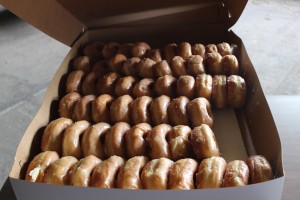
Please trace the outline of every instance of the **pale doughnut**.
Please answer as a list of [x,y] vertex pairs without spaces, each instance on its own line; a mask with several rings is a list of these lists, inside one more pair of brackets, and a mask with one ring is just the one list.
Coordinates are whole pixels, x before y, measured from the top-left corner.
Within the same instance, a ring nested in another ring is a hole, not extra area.
[[197,43],[199,44],[195,44],[191,46],[193,47],[191,48],[193,56],[194,55],[200,55],[203,59],[205,56],[205,48],[203,44]]
[[225,187],[231,187],[244,186],[248,184],[249,174],[249,169],[245,162],[240,160],[235,160],[233,161],[232,161],[226,165],[225,173],[223,178],[223,182],[222,186]]
[[141,123],[151,123],[150,115],[149,110],[150,103],[151,103],[153,99],[150,97],[146,96],[142,96],[137,98],[130,104],[130,110],[131,116],[130,114],[132,124],[135,125]]
[[193,55],[191,56],[187,59],[187,60],[186,70],[187,74],[194,76],[198,76],[196,75],[201,74],[205,73],[205,70],[203,62],[203,58],[201,56],[197,55]]
[[227,55],[223,57],[222,57],[221,61],[220,61],[223,72],[226,76],[234,75],[238,75],[239,73],[239,66],[237,58],[233,55]]
[[247,160],[246,163],[249,169],[249,182],[253,184],[268,181],[273,179],[273,172],[269,162],[268,161],[264,156],[260,155],[252,155],[254,156],[250,156]]
[[75,121],[85,120],[90,121],[92,120],[91,115],[92,102],[94,101],[96,97],[93,95],[89,95],[82,97],[80,100],[76,101],[73,111],[72,118]]
[[225,42],[221,43],[220,42],[217,46],[218,51],[220,54],[220,55],[224,56],[232,54],[232,50],[229,44]]
[[123,122],[131,123],[130,122],[130,105],[133,101],[132,97],[128,95],[124,95],[117,98],[111,103],[110,110],[110,118],[112,123]]
[[151,102],[149,112],[150,112],[151,120],[154,126],[155,125],[164,124],[164,123],[167,124],[169,123],[167,109],[171,99],[168,96],[164,95],[163,95],[156,98]]
[[227,104],[229,107],[236,108],[242,108],[244,105],[246,101],[246,93],[247,93],[245,80],[241,77],[236,75],[232,75],[227,78]]
[[207,44],[205,47],[205,52],[208,53],[218,52],[217,46],[214,44]]
[[211,99],[212,89],[212,76],[208,74],[201,74],[196,77],[195,84],[195,97],[203,97],[209,100]]
[[217,75],[213,77],[212,86],[212,97],[211,95],[212,100],[211,101],[214,107],[219,108],[221,109],[226,107],[227,105],[227,87],[226,76],[224,75]]
[[188,75],[182,75],[184,76],[180,76],[177,81],[177,96],[185,96],[190,99],[192,99],[194,97],[195,91],[195,80],[192,76]]
[[223,74],[223,69],[221,63],[222,56],[217,52],[210,52],[212,53],[207,53],[205,56],[205,62],[207,71],[212,75],[219,75]]
[[112,96],[107,94],[103,94],[96,98],[92,103],[92,108],[91,112],[93,121],[97,123],[100,122],[105,122],[110,123],[110,106],[113,101],[114,100]]
[[168,118],[171,125],[175,126],[176,125],[189,125],[189,119],[187,110],[187,106],[189,102],[190,102],[188,98],[184,96],[182,96],[175,99],[172,99],[169,105],[167,110],[168,114]]
[[181,57],[185,60],[189,60],[188,59],[192,54],[191,45],[187,42],[183,42],[179,44],[178,43],[177,50],[177,55]]
[[189,113],[189,118],[193,127],[199,126],[202,124],[206,124],[210,126],[211,127],[213,127],[213,114],[211,108],[210,102],[206,99],[202,97],[199,97],[189,102],[188,106],[187,104],[188,115]]

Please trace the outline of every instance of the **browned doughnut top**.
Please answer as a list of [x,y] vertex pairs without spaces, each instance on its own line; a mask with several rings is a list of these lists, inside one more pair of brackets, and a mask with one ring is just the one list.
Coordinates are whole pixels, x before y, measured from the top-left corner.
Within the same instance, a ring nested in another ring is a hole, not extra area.
[[207,44],[205,47],[205,52],[208,53],[218,52],[217,46],[214,44]]
[[73,62],[73,68],[74,72],[76,70],[81,70],[85,72],[85,73],[89,73],[91,69],[90,60],[91,59],[87,56],[79,56],[75,58]]
[[201,56],[197,55],[191,55],[187,60],[186,70],[189,75],[196,76],[199,74],[201,74],[205,73],[205,70],[203,62],[203,58]]
[[203,44],[197,43],[199,44],[196,44],[192,45],[192,54],[195,55],[200,55],[203,59],[205,56],[205,48]]
[[131,51],[131,55],[134,57],[144,57],[145,53],[146,55],[147,50],[151,49],[150,48],[150,47],[147,43],[143,42],[137,42],[133,44]]
[[133,101],[132,97],[128,95],[124,95],[115,99],[112,103],[110,107],[110,118],[112,123],[123,122],[131,123],[130,122],[130,111],[129,107],[130,105]]
[[92,72],[88,74],[85,78],[82,83],[82,94],[85,95],[96,94],[96,86],[99,76],[99,75],[94,72]]
[[232,50],[229,44],[224,42],[223,43],[219,43],[217,46],[218,51],[220,54],[220,55],[224,56],[232,54]]
[[185,96],[191,99],[194,97],[195,91],[195,80],[192,76],[186,75],[182,75],[184,76],[180,76],[177,81],[177,96]]
[[150,111],[151,120],[154,126],[155,125],[164,124],[164,123],[167,124],[169,123],[167,109],[169,105],[170,101],[170,97],[163,95],[153,99],[153,100],[150,106],[149,113]]
[[127,77],[123,77],[119,79],[118,79],[115,85],[114,92],[116,96],[121,96],[126,94],[131,95],[134,84],[135,86],[136,80],[133,76],[125,76]]
[[176,87],[177,79],[170,75],[165,75],[161,77],[160,77],[155,81],[154,86],[154,91],[156,95],[157,96],[166,95],[171,97],[175,96],[176,92]]
[[110,108],[111,104],[113,101],[114,100],[112,96],[107,94],[103,94],[96,98],[94,102],[93,100],[92,107],[92,117],[93,121],[97,123],[100,122],[105,122],[110,123]]
[[272,169],[269,162],[268,161],[264,156],[260,155],[253,155],[248,158],[246,162],[248,166],[250,174],[249,173],[250,179],[249,180],[251,184],[259,183],[267,181],[272,180],[274,176],[273,173]]
[[245,80],[241,77],[236,75],[232,75],[227,78],[227,105],[233,108],[242,108],[244,105],[246,101],[246,96],[247,90]]
[[71,93],[65,95],[61,100],[59,106],[59,110],[60,117],[71,118],[72,118],[73,112],[74,107],[77,101],[80,100],[81,96],[79,93],[75,92],[71,92]]
[[145,96],[144,96],[136,98],[131,104],[130,107],[130,113],[131,121],[133,125],[141,123],[151,123],[150,115],[149,110],[150,103],[151,103],[153,99],[151,97]]
[[174,43],[170,43],[172,44],[168,44],[164,47],[163,48],[163,58],[169,62],[170,61],[177,55],[177,45]]
[[157,61],[157,63],[153,65],[154,76],[158,78],[159,77],[166,75],[171,75],[173,74],[171,69],[167,61],[165,60],[161,60],[163,61]]
[[150,78],[145,78],[135,83],[134,88],[133,86],[132,94],[134,97],[147,96],[153,96],[153,89],[152,89],[154,85],[154,80]]
[[182,57],[178,56],[173,57],[169,62],[171,63],[169,63],[173,73],[173,75],[177,78],[183,75],[187,75],[186,69],[186,65],[185,61]]
[[167,110],[168,114],[168,118],[171,125],[175,126],[176,125],[189,125],[189,119],[187,111],[187,104],[189,103],[189,99],[187,97],[183,96],[176,98],[171,100]]
[[144,78],[154,78],[154,75],[153,66],[156,62],[152,60],[149,58],[145,58],[141,60],[137,65],[138,75]]
[[81,85],[85,75],[85,72],[81,70],[75,70],[77,71],[72,71],[68,76],[66,83],[66,93],[74,92],[78,92],[81,93]]
[[223,74],[223,71],[221,63],[222,56],[217,52],[213,52],[209,53],[206,53],[205,58],[206,67],[208,72],[212,75],[218,75]]
[[114,72],[121,73],[122,67],[124,63],[125,63],[127,59],[125,55],[119,53],[115,55],[114,55],[110,58],[108,62],[108,66],[110,70],[110,71]]
[[114,72],[106,74],[105,75],[100,77],[98,81],[96,86],[97,94],[108,94],[113,95],[114,93],[114,86],[116,82],[120,77],[120,75]]
[[203,97],[209,100],[211,99],[212,89],[212,76],[207,74],[201,74],[196,77],[195,84],[195,97]]
[[81,98],[81,99],[76,102],[74,108],[72,118],[74,121],[85,120],[90,121],[92,120],[91,115],[92,102],[94,101],[96,97],[93,95],[88,95]]
[[239,73],[239,66],[237,58],[233,55],[226,55],[223,57],[222,58],[220,62],[222,67],[223,73],[224,74],[227,76],[234,75],[238,75]]
[[203,124],[206,124],[210,126],[211,127],[213,127],[213,115],[210,104],[208,100],[202,97],[200,97],[191,101],[187,106],[188,114],[189,114],[189,118],[191,122],[193,127],[199,126]]
[[181,57],[185,60],[189,60],[188,59],[192,54],[191,45],[187,42],[183,42],[179,44],[178,43],[177,50],[177,55]]

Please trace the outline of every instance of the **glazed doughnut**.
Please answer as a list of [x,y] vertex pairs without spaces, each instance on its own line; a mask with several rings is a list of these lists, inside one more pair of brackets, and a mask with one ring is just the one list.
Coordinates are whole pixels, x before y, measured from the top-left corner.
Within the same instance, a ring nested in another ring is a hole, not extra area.
[[68,185],[69,183],[69,179],[70,175],[69,172],[71,168],[74,164],[78,162],[78,161],[75,157],[69,156],[65,156],[67,157],[63,157],[51,164],[47,172],[44,177],[44,183],[54,184],[63,185]]
[[146,96],[142,96],[135,99],[130,105],[131,121],[133,125],[135,125],[141,123],[151,123],[150,115],[149,110],[150,103],[151,103],[153,99],[150,97]]
[[191,99],[194,97],[195,80],[192,76],[186,75],[182,75],[184,76],[180,76],[177,81],[177,96],[185,96]]
[[125,134],[126,151],[129,158],[136,156],[139,156],[146,155],[146,141],[145,139],[148,133],[152,128],[149,124],[145,123],[141,123],[139,124],[138,124],[129,129]]
[[82,83],[82,94],[85,95],[95,94],[96,92],[96,86],[99,76],[99,75],[94,72],[92,72],[88,74],[85,78]]
[[105,45],[104,46],[102,50],[102,56],[106,59],[108,59],[112,57],[116,54],[117,54],[119,50],[120,44],[119,44],[115,42],[110,42]]
[[197,55],[191,55],[187,60],[186,70],[189,75],[196,76],[199,74],[201,74],[205,73],[205,70],[203,62],[203,58],[201,56]]
[[217,46],[214,44],[209,44],[205,46],[205,52],[208,53],[218,52]]
[[217,52],[213,52],[211,53],[207,53],[205,57],[206,68],[208,72],[212,75],[218,75],[223,74],[223,71],[221,63],[222,56]]
[[81,93],[81,86],[83,79],[84,81],[85,72],[81,70],[75,70],[77,71],[72,71],[68,76],[66,83],[66,93],[75,92]]
[[169,65],[166,60],[161,60],[163,61],[158,61],[157,63],[153,65],[154,76],[158,78],[159,77],[166,75],[172,75],[172,71]]
[[137,65],[137,67],[138,75],[144,78],[154,78],[154,75],[153,66],[156,62],[154,61],[149,58],[145,58],[141,60]]
[[157,96],[166,95],[171,97],[175,96],[176,91],[176,87],[177,79],[170,75],[165,75],[161,77],[160,77],[155,81],[154,86],[154,91],[156,95]]
[[156,62],[158,62],[162,61],[162,57],[161,54],[160,49],[148,49],[145,55],[146,58],[149,58]]
[[[213,77],[212,92],[212,97],[211,95],[212,101],[213,106],[217,108],[221,108],[221,109],[226,107],[227,105],[227,87],[226,76],[224,75],[217,75]],[[230,90],[233,92],[236,92],[234,91]]]
[[163,58],[168,62],[169,62],[176,56],[177,52],[177,45],[174,43],[169,43],[171,44],[167,44],[164,48],[163,46]]
[[141,59],[137,57],[133,57],[128,59],[124,62],[124,63],[121,70],[124,75],[128,76],[132,76],[136,77],[138,75],[138,71],[137,66]]
[[178,43],[177,50],[177,55],[181,57],[185,60],[189,60],[188,59],[192,54],[191,46],[188,42],[184,42],[179,44]]
[[202,124],[206,124],[211,127],[213,127],[213,114],[211,110],[210,102],[206,99],[202,97],[199,97],[189,102],[189,103],[187,106],[187,108],[190,120],[193,127],[199,126]]
[[33,160],[30,163],[26,173],[25,180],[31,182],[43,182],[45,174],[46,174],[49,167],[52,163],[59,159],[59,155],[54,151],[45,151],[35,156]]
[[220,188],[222,185],[223,177],[225,170],[226,165],[226,161],[221,157],[214,157],[216,156],[209,158],[203,160],[200,165],[198,171],[196,175],[196,187],[197,189],[216,188]]
[[238,75],[239,73],[239,66],[237,58],[233,55],[224,55],[226,56],[222,57],[221,61],[220,61],[223,72],[226,76],[234,75]]
[[223,43],[219,43],[217,46],[218,51],[222,57],[223,56],[224,56],[232,54],[232,50],[229,44],[224,42]]
[[152,130],[148,133],[147,138],[148,143],[150,148],[150,157],[153,159],[155,159],[163,157],[167,158],[171,158],[171,154],[169,145],[166,139],[167,136],[172,129],[173,128],[169,125],[165,124],[161,124],[152,128]]
[[130,105],[133,101],[132,97],[128,95],[124,95],[115,99],[112,103],[110,107],[110,117],[111,121],[113,124],[119,122],[125,122],[130,123]]
[[167,110],[168,114],[168,118],[171,125],[175,126],[176,125],[189,125],[189,119],[187,111],[187,104],[190,102],[188,98],[184,96],[182,96],[175,99],[172,99],[169,105]]
[[102,56],[102,50],[105,44],[101,42],[97,41],[95,42],[94,42],[90,44],[86,45],[83,51],[83,52],[85,56],[89,56],[99,58],[103,57]]
[[244,105],[246,101],[246,94],[247,90],[246,89],[246,85],[245,80],[241,77],[236,75],[232,75],[227,78],[227,104],[229,107],[236,108],[242,108]]
[[105,136],[108,132],[111,126],[107,123],[101,122],[102,123],[95,124],[91,126],[85,130],[82,136],[81,145],[83,156],[86,157],[90,155],[93,155],[101,159],[105,159],[104,146],[104,142]]
[[73,169],[70,172],[70,185],[75,186],[88,187],[91,180],[90,179],[92,173],[94,169],[101,161],[100,159],[92,155],[90,155],[82,159],[74,165]]
[[109,72],[108,65],[107,61],[105,60],[100,60],[96,62],[93,66],[91,72],[92,72],[99,76],[102,76],[108,73]]
[[114,100],[112,96],[107,94],[103,94],[96,98],[92,103],[92,113],[91,111],[93,121],[97,123],[100,122],[105,122],[110,123],[110,108],[111,104],[113,101]]
[[196,77],[195,84],[195,97],[203,97],[209,100],[211,99],[212,89],[212,76],[208,74],[201,74]]
[[85,73],[89,73],[91,69],[90,62],[90,58],[87,56],[79,56],[75,58],[73,62],[73,71],[77,70],[81,70],[85,72]]
[[203,59],[205,56],[205,48],[203,44],[196,44],[192,45],[192,49],[191,47],[192,53],[194,55],[200,55]]
[[92,187],[107,188],[114,188],[118,173],[119,173],[120,169],[124,166],[125,162],[126,161],[122,158],[118,156],[111,156],[111,157],[104,161],[103,161],[95,167],[92,173],[90,184]]
[[148,161],[148,158],[144,156],[136,156],[126,161],[125,165],[120,169],[116,182],[117,188],[128,189],[143,189],[141,180],[140,175],[142,171],[142,170]]
[[114,94],[117,96],[121,96],[126,94],[131,95],[134,84],[135,86],[136,80],[134,77],[130,76],[126,76],[119,79],[117,81],[114,88]]
[[122,69],[123,64],[124,64],[127,59],[125,55],[121,54],[117,54],[113,56],[109,59],[108,64],[108,66],[110,70],[110,71],[120,73]]
[[155,125],[164,124],[164,123],[167,124],[169,123],[167,109],[170,102],[170,97],[163,95],[156,98],[151,102],[149,112],[150,112],[151,120],[154,126]]
[[80,144],[80,140],[81,136],[86,129],[90,126],[90,123],[87,121],[84,120],[76,122],[71,126],[69,127],[64,131],[64,135],[62,143],[62,155],[65,156],[73,156],[79,159],[82,157],[82,150]]
[[133,88],[132,90],[132,94],[134,97],[147,96],[153,96],[152,87],[153,89],[154,80],[150,78],[147,78],[143,79],[137,82],[136,83]]
[[91,121],[91,111],[92,103],[95,99],[96,97],[93,95],[89,95],[82,97],[80,100],[76,101],[73,111],[72,118],[74,121],[78,121],[83,120]]
[[196,160],[188,158],[184,159],[182,159],[177,161],[171,166],[170,171],[168,177],[168,189],[177,190],[189,190],[194,189],[194,175],[196,172],[198,164]]
[[205,124],[200,125],[202,126],[198,126],[193,129],[191,135],[191,141],[193,148],[195,154],[198,159],[202,159],[209,158],[215,156],[220,156],[219,148],[214,134],[210,127]]
[[173,57],[169,62],[171,63],[169,63],[174,76],[177,78],[183,75],[187,75],[186,69],[186,65],[185,61],[182,57],[178,56]]
[[245,162],[240,160],[234,160],[227,164],[227,165],[225,169],[225,173],[223,179],[223,187],[231,187],[244,186],[248,184],[249,173],[249,169]]
[[121,54],[125,55],[127,57],[131,57],[131,50],[133,46],[133,43],[125,43],[121,45],[118,50],[118,53]]
[[115,155],[120,156],[124,158],[126,157],[125,144],[125,133],[130,129],[130,125],[124,122],[121,122],[117,123],[113,126],[110,129],[106,134],[105,137],[104,150],[107,157],[109,157]]
[[71,119],[65,118],[58,118],[58,119],[51,121],[47,126],[44,131],[42,139],[41,146],[42,151],[55,151],[61,154],[62,149],[62,145],[63,135],[66,128],[70,127],[73,123]]
[[161,159],[156,159],[152,160],[145,165],[143,170],[141,176],[142,183],[145,189],[160,190],[166,190],[168,187],[168,174],[171,167],[173,163],[174,162],[166,158],[159,158]]
[[72,118],[73,110],[75,105],[78,100],[80,100],[81,96],[79,93],[75,92],[70,92],[72,93],[69,93],[62,98],[59,105],[59,113],[60,117],[71,118]]
[[253,155],[255,156],[251,156],[247,159],[246,163],[249,169],[249,182],[253,184],[267,181],[272,180],[274,175],[273,174],[272,169],[269,163],[266,158],[260,155]]
[[120,75],[114,72],[106,74],[105,75],[100,77],[97,83],[96,88],[98,94],[108,94],[113,95],[114,93],[114,86],[116,82],[120,77]]
[[147,43],[143,42],[136,42],[138,43],[134,43],[131,50],[131,53],[133,57],[140,57],[138,58],[144,57],[145,53],[146,55],[147,50],[151,49],[149,45]]
[[171,131],[169,132],[168,137],[169,144],[172,157],[173,160],[177,160],[185,158],[188,158],[192,156],[192,145],[189,139],[190,138],[191,130],[188,126],[180,125],[176,125],[178,126],[173,127]]

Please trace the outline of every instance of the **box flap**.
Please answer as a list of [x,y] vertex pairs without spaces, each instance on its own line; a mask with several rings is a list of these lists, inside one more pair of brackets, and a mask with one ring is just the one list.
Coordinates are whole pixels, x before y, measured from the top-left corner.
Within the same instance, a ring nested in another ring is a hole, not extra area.
[[39,1],[29,0],[18,1],[14,0],[0,0],[0,4],[8,9],[23,19],[50,36],[70,46],[74,43],[79,36],[86,30],[97,29],[120,26],[127,26],[150,25],[152,26],[166,24],[171,24],[176,25],[180,29],[182,24],[217,24],[223,25],[224,29],[228,29],[235,24],[242,12],[248,0],[187,0],[183,1],[171,0],[154,0],[150,1],[130,0],[125,1],[119,0],[110,0],[109,2],[102,0],[58,0],[54,1],[40,0]]

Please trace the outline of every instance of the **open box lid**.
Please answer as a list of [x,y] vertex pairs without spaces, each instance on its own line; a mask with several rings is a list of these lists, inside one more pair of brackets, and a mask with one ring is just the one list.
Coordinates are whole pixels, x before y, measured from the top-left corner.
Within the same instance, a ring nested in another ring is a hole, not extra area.
[[183,1],[177,0],[154,0],[150,1],[132,0],[112,0],[108,1],[100,0],[26,0],[19,1],[15,0],[0,0],[0,4],[21,18],[45,33],[68,46],[72,46],[79,36],[87,30],[104,28],[118,26],[128,26],[149,25],[153,26],[158,25],[171,24],[178,25],[179,29],[181,24],[201,24],[205,26],[205,24],[219,24],[223,26],[225,30],[230,28],[235,24],[242,12],[248,0],[187,0]]

